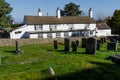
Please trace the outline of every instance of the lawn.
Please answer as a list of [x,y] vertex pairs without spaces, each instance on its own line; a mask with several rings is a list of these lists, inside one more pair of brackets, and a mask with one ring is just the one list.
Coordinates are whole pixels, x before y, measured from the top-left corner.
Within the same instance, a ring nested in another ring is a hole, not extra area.
[[109,56],[113,54],[119,54],[120,52],[119,45],[118,50],[119,51],[108,51],[106,47],[107,45],[108,44],[104,43],[101,48],[101,50],[97,51],[96,55],[91,55],[85,54],[85,50],[84,48],[80,48],[79,47],[78,52],[65,52],[63,51],[64,47],[62,44],[59,44],[59,48],[56,50],[54,49],[52,44],[42,45],[37,44],[22,46],[20,46],[21,51],[22,49],[22,54],[20,54],[16,55],[14,51],[15,50],[15,46],[0,47],[0,54],[2,57],[2,63],[0,66],[0,80],[50,80],[51,76],[48,71],[48,68],[51,67],[54,69],[55,73],[55,77],[59,80],[120,80],[120,75],[119,77],[120,71],[120,65],[116,64],[109,59]]

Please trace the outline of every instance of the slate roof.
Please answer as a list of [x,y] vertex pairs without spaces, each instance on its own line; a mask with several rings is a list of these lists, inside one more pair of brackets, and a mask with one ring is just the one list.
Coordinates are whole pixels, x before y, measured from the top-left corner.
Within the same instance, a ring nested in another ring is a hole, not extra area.
[[98,29],[98,30],[109,29],[111,28],[105,23],[97,23],[96,26]]
[[87,16],[69,16],[58,18],[54,16],[26,16],[25,15],[24,20],[25,23],[30,25],[35,24],[76,24],[79,23],[77,24],[82,23],[95,23],[95,20],[94,19]]

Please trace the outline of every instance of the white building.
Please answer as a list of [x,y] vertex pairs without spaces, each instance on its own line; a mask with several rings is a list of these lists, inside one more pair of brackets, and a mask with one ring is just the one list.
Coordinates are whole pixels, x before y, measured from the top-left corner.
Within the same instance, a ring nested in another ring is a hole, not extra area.
[[97,34],[96,32],[97,36],[110,36],[111,34],[111,28],[105,23],[96,23],[97,30]]
[[38,16],[25,16],[24,19],[24,23],[26,24],[18,28],[11,31],[10,34],[10,38],[12,39],[29,38],[50,38],[63,37],[67,37],[84,36],[93,36],[97,35],[98,36],[102,36],[111,35],[111,30],[106,32],[106,28],[104,32],[104,28],[103,30],[99,30],[99,28],[97,28],[95,20],[93,18],[92,13],[92,9],[90,8],[89,12],[89,16],[66,16],[62,17],[60,14],[60,10],[58,7],[56,11],[56,16],[43,16],[42,12],[39,8],[38,12]]

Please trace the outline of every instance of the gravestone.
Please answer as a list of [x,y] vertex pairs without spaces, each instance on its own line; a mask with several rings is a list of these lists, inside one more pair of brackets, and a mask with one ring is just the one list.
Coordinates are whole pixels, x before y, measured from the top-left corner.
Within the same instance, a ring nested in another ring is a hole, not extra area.
[[118,40],[114,39],[113,38],[111,42],[119,43],[118,42]]
[[117,49],[118,43],[113,42],[109,42],[107,45],[107,50],[113,50],[117,51]]
[[100,39],[102,45],[105,41],[105,40],[103,37],[101,38]]
[[64,51],[68,51],[69,53],[70,49],[70,39],[68,38],[64,38],[64,48],[65,46]]
[[97,50],[100,50],[101,44],[101,40],[97,40]]
[[16,52],[17,54],[21,53],[21,50],[19,48],[19,44],[17,40],[16,42]]
[[97,40],[95,38],[91,37],[87,39],[86,44],[86,53],[89,54],[96,54],[97,44]]
[[82,38],[82,48],[85,48],[86,46],[86,44],[87,38]]
[[54,40],[54,49],[58,49],[58,44],[57,40]]
[[110,58],[112,61],[118,64],[120,64],[120,54],[114,54],[116,55],[111,55]]
[[80,43],[79,40],[76,40],[76,43],[77,47],[80,47]]
[[77,45],[75,41],[72,41],[72,49],[73,53],[74,51],[77,52]]

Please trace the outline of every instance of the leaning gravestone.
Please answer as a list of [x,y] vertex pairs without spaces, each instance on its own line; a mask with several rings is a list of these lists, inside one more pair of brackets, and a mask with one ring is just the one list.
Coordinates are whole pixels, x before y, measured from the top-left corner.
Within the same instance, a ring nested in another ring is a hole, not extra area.
[[109,42],[107,45],[107,50],[113,50],[117,51],[117,49],[118,43],[114,42]]
[[82,48],[85,48],[86,46],[86,44],[87,38],[82,38]]
[[72,41],[72,49],[73,53],[74,51],[77,52],[77,45],[75,41]]
[[70,49],[70,39],[68,38],[64,38],[64,48],[65,46],[64,51],[68,51],[69,53]]
[[54,40],[54,49],[58,49],[58,44],[57,40]]
[[100,50],[101,44],[101,40],[97,40],[97,50]]
[[96,54],[97,42],[97,40],[95,38],[91,37],[87,39],[86,44],[86,53],[89,54]]

